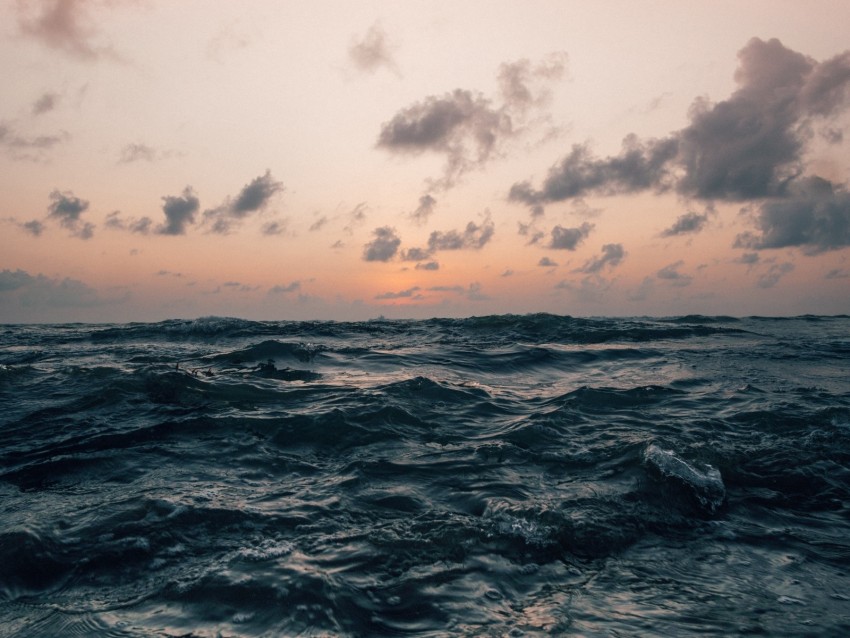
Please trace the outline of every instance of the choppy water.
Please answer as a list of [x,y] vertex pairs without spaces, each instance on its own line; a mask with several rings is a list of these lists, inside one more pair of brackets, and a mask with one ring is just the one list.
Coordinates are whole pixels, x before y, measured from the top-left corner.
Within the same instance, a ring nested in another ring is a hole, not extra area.
[[755,318],[589,319],[532,315],[432,321],[256,322],[220,318],[123,325],[0,326],[0,636],[572,635],[591,636],[850,635],[850,317]]

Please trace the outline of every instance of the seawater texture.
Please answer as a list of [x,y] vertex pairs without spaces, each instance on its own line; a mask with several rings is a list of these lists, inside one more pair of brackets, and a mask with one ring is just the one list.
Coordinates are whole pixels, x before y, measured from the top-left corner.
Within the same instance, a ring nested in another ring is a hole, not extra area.
[[254,322],[223,318],[122,325],[0,325],[0,636],[358,636],[537,635],[620,636],[850,636],[850,317],[606,319],[530,315],[420,321],[316,322]]

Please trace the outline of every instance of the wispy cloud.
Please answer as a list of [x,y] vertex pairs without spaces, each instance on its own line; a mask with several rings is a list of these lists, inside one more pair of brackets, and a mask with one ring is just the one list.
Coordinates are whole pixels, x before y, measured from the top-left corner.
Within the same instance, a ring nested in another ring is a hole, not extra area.
[[394,57],[394,46],[390,43],[387,34],[379,23],[375,23],[362,36],[353,38],[348,50],[349,57],[354,67],[363,72],[372,73],[383,67],[397,75],[401,75]]
[[228,234],[245,218],[251,214],[265,209],[273,196],[277,193],[284,191],[283,183],[274,180],[268,169],[265,174],[254,179],[243,187],[235,199],[227,201],[215,209],[206,210],[203,214],[204,224],[208,226],[211,233],[222,234]]

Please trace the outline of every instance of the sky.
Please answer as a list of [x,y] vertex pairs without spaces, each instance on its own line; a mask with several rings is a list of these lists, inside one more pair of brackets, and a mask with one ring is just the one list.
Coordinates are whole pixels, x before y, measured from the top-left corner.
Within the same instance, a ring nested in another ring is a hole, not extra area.
[[850,1],[742,0],[699,3],[672,1],[395,1],[0,0],[0,322],[126,322],[219,315],[262,320],[417,318],[546,312],[576,316],[787,315],[850,313]]

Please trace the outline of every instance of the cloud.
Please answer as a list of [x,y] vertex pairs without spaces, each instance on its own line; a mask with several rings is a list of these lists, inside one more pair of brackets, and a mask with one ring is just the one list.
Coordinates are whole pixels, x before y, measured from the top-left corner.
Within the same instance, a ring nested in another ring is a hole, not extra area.
[[33,105],[31,111],[32,115],[41,115],[53,110],[56,106],[61,96],[55,93],[48,92],[42,95]]
[[602,246],[600,255],[589,260],[581,267],[575,271],[590,274],[598,273],[607,268],[613,268],[619,265],[625,257],[626,253],[622,244],[606,244]]
[[549,247],[555,249],[564,249],[574,251],[583,240],[586,239],[595,226],[588,222],[584,222],[579,228],[564,228],[557,224],[551,231],[551,240]]
[[122,302],[128,299],[127,295],[117,298],[102,298],[96,290],[81,281],[69,278],[60,279],[47,277],[42,274],[34,275],[22,270],[2,270],[0,274],[0,297],[3,301],[0,305],[3,312],[0,316],[1,320],[9,320],[8,312],[27,310],[29,317],[40,309],[55,308],[75,308],[93,307]]
[[675,223],[669,228],[661,232],[661,237],[670,237],[688,234],[694,234],[700,232],[708,222],[709,214],[714,210],[710,208],[702,213],[698,213],[690,211],[678,217]]
[[326,225],[329,220],[328,217],[323,215],[310,225],[309,230],[310,232],[314,232],[319,230]]
[[508,197],[510,201],[526,204],[539,214],[544,204],[582,197],[593,193],[607,195],[636,192],[652,188],[665,191],[670,186],[669,163],[675,156],[677,149],[676,139],[641,141],[633,134],[624,139],[621,153],[617,156],[601,159],[594,157],[586,145],[573,145],[571,152],[550,170],[540,190],[535,190],[528,181],[516,183],[511,187]]
[[481,249],[491,240],[495,231],[495,226],[488,214],[480,225],[470,221],[462,232],[452,230],[444,232],[434,230],[430,235],[428,241],[428,248],[430,252],[442,250]]
[[547,257],[543,257],[538,261],[538,266],[543,267],[557,267],[558,263],[554,261]]
[[545,236],[544,232],[534,227],[533,223],[529,224],[529,223],[518,222],[518,235],[528,237],[527,245],[533,245],[539,243]]
[[372,73],[384,66],[398,75],[399,71],[392,52],[393,47],[389,43],[387,35],[379,23],[374,23],[361,38],[354,38],[348,50],[349,57],[354,66],[362,72]]
[[774,287],[780,280],[783,276],[795,269],[794,263],[784,262],[783,263],[770,265],[768,271],[760,276],[757,282],[757,286],[765,289]]
[[98,31],[90,15],[90,8],[96,4],[101,6],[110,7],[119,3],[115,0],[95,3],[89,0],[17,0],[16,6],[19,29],[23,35],[30,37],[48,47],[68,54],[80,60],[93,61],[103,57],[119,59],[110,45],[99,45],[94,42]]
[[427,249],[416,247],[403,250],[400,257],[405,261],[422,261],[430,258],[431,254],[431,251]]
[[736,237],[735,247],[758,250],[791,247],[801,247],[806,254],[815,254],[850,246],[850,192],[838,187],[827,181],[819,178],[809,178],[800,182],[799,186],[789,198],[767,201],[760,206],[754,220],[759,233],[745,232]]
[[181,235],[185,234],[187,226],[194,223],[196,214],[199,210],[200,203],[191,186],[186,186],[183,191],[181,196],[162,196],[163,204],[162,209],[166,219],[165,223],[156,229],[157,234],[172,235]]
[[265,236],[275,236],[283,234],[287,231],[288,225],[289,223],[287,219],[284,220],[272,221],[264,223],[261,229],[261,234]]
[[760,262],[760,257],[758,253],[755,252],[751,253],[743,253],[740,257],[735,260],[735,263],[739,263],[751,267]]
[[14,130],[10,124],[0,122],[0,148],[5,149],[6,155],[10,158],[17,161],[22,160],[38,162],[46,159],[48,151],[70,139],[70,134],[64,131],[51,135],[40,135],[32,137],[28,137],[21,135]]
[[788,196],[791,186],[805,171],[804,159],[814,120],[832,117],[847,108],[850,82],[850,50],[821,63],[785,47],[778,39],[764,41],[754,37],[739,53],[739,65],[734,77],[739,88],[726,100],[714,104],[704,98],[697,99],[690,108],[689,125],[663,139],[642,141],[633,135],[627,136],[620,155],[604,158],[595,158],[585,146],[575,145],[567,156],[553,166],[538,190],[527,181],[514,183],[509,192],[509,200],[526,204],[537,213],[547,204],[592,194],[607,195],[648,190],[663,191],[674,187],[681,195],[704,200],[744,201]]
[[366,202],[359,202],[347,215],[349,222],[343,229],[345,233],[351,234],[354,232],[354,228],[365,223],[367,217],[366,212],[368,210],[368,206]]
[[669,282],[672,286],[682,287],[690,285],[692,281],[693,277],[678,271],[683,266],[684,262],[680,260],[661,268],[656,274],[656,278]]
[[52,201],[48,206],[48,217],[59,221],[61,226],[71,231],[72,235],[84,239],[93,237],[94,225],[88,222],[82,222],[81,216],[89,207],[89,202],[76,197],[69,191],[61,192],[55,189],[48,195]]
[[388,300],[406,298],[420,299],[423,296],[416,294],[420,289],[419,285],[405,290],[395,292],[387,292],[375,296],[375,299],[380,300]]
[[434,211],[437,200],[429,194],[425,194],[420,197],[418,207],[410,214],[410,218],[417,224],[424,224]]
[[139,143],[130,143],[123,148],[118,162],[123,164],[141,161],[153,162],[158,156],[157,150],[147,145]]
[[145,235],[150,232],[153,222],[149,217],[143,217],[139,219],[133,218],[126,220],[122,219],[120,211],[115,211],[107,215],[104,225],[108,228],[116,230],[125,230],[135,234],[141,234]]
[[386,226],[377,228],[373,231],[374,239],[370,242],[364,245],[363,259],[366,261],[377,261],[386,262],[392,259],[396,255],[401,241],[396,234],[395,229]]
[[23,230],[36,237],[41,235],[45,229],[45,225],[41,221],[37,220],[30,220],[32,221],[20,223],[19,225]]
[[435,261],[431,261],[424,263],[417,263],[415,267],[416,270],[420,270],[433,271],[439,270],[439,263]]
[[437,292],[447,292],[460,295],[471,301],[483,301],[488,300],[491,298],[482,292],[482,285],[478,282],[473,282],[466,288],[460,285],[450,286],[435,286],[427,289],[428,291]]
[[844,269],[832,269],[824,275],[824,279],[830,280],[835,279],[845,279],[850,278],[850,270]]
[[210,226],[210,232],[218,234],[228,234],[243,219],[253,213],[263,210],[275,194],[284,190],[283,184],[274,180],[268,169],[265,174],[252,180],[249,184],[244,186],[234,200],[229,200],[216,208],[204,211],[203,215],[204,223]]
[[510,118],[493,107],[490,101],[480,95],[465,90],[458,89],[440,96],[430,96],[420,102],[401,110],[390,120],[382,125],[376,146],[394,153],[417,155],[427,152],[431,152],[445,155],[446,161],[443,178],[434,182],[434,187],[445,189],[454,185],[461,176],[474,168],[484,165],[490,158],[499,140],[511,132]]
[[295,292],[301,289],[301,282],[296,280],[286,285],[276,285],[269,289],[269,294],[285,294]]
[[569,57],[563,51],[550,54],[543,62],[533,64],[528,58],[509,63],[504,63],[500,66],[497,78],[503,100],[507,107],[520,113],[524,112],[531,107],[547,102],[551,94],[548,85],[551,81],[560,79],[565,73]]

